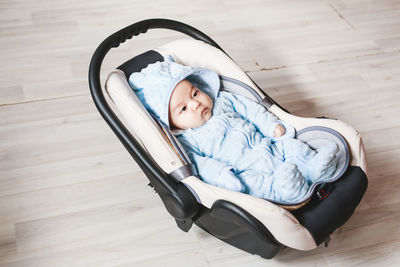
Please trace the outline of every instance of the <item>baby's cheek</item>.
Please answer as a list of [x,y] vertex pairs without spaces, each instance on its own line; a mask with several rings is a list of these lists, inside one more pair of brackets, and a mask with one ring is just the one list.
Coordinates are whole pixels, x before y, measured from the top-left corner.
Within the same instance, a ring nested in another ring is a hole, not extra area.
[[174,116],[170,116],[169,121],[171,122],[169,123],[176,124],[176,117]]

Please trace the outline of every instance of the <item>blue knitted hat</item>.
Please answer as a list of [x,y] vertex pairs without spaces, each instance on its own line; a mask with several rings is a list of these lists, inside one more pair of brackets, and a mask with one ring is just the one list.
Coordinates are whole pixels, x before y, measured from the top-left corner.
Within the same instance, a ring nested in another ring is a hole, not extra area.
[[210,98],[214,101],[219,91],[220,85],[218,74],[210,70],[203,68],[194,68],[182,65],[174,62],[171,56],[167,56],[164,61],[150,64],[139,72],[133,73],[129,76],[129,83],[140,100],[147,110],[150,112],[164,124],[169,128],[169,103],[172,92],[178,83],[185,79],[186,79],[199,89],[210,96]]

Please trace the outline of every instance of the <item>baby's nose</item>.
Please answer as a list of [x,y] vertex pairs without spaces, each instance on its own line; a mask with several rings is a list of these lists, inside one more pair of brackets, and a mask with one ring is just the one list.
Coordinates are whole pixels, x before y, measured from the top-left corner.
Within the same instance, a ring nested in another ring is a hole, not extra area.
[[189,104],[190,108],[190,109],[195,110],[198,108],[199,104],[199,102],[195,100],[192,100],[192,102],[191,100]]

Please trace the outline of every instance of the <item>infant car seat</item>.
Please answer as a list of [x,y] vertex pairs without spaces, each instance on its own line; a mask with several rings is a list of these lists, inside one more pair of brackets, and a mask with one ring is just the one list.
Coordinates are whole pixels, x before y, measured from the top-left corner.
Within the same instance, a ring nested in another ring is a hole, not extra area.
[[[243,70],[211,39],[203,33],[188,25],[175,21],[163,19],[150,19],[133,24],[113,34],[101,43],[93,55],[89,70],[89,83],[93,99],[100,113],[148,178],[152,187],[157,192],[169,213],[173,216],[179,228],[187,232],[194,223],[212,235],[234,246],[253,254],[257,254],[264,258],[272,258],[285,246],[300,250],[311,250],[323,242],[327,245],[330,235],[350,218],[365,192],[367,187],[365,152],[359,133],[350,126],[336,119],[321,118],[303,118],[291,114],[261,90]],[[273,202],[253,196],[216,187],[208,184],[199,179],[186,154],[176,138],[150,115],[128,85],[128,79],[131,73],[139,71],[149,64],[163,60],[166,55],[172,55],[176,62],[186,65],[211,69],[219,74],[225,89],[242,95],[259,102],[270,112],[296,128],[298,138],[317,148],[327,139],[335,141],[340,147],[340,161],[336,172],[330,180],[323,183],[316,184],[305,201],[291,205]],[[104,58],[111,48],[117,47],[124,41],[154,28],[162,28],[178,31],[194,38],[174,41],[139,55],[122,64],[108,75],[105,88],[121,115],[117,117],[104,96],[100,81],[100,70]]]

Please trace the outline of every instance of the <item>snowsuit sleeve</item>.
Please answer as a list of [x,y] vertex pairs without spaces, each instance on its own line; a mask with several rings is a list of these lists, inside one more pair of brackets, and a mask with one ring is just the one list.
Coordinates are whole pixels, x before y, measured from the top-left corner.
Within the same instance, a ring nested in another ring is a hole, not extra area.
[[[262,105],[256,102],[238,94],[234,94],[227,92],[221,92],[220,95],[229,99],[230,100],[235,111],[240,114],[243,118],[254,124],[259,132],[265,136],[271,138],[276,141],[281,139],[292,138],[295,136],[295,132],[294,128],[285,122],[280,120],[274,115],[266,110]],[[285,134],[282,136],[277,138],[273,137],[274,128],[279,124],[283,125],[285,129]]]
[[184,146],[187,153],[189,157],[196,166],[198,171],[198,173],[202,180],[209,184],[219,187],[238,192],[245,192],[245,187],[238,178],[234,175],[232,166],[227,165],[213,158],[207,156],[198,151],[194,146],[189,144],[187,141],[180,139],[181,142]]

